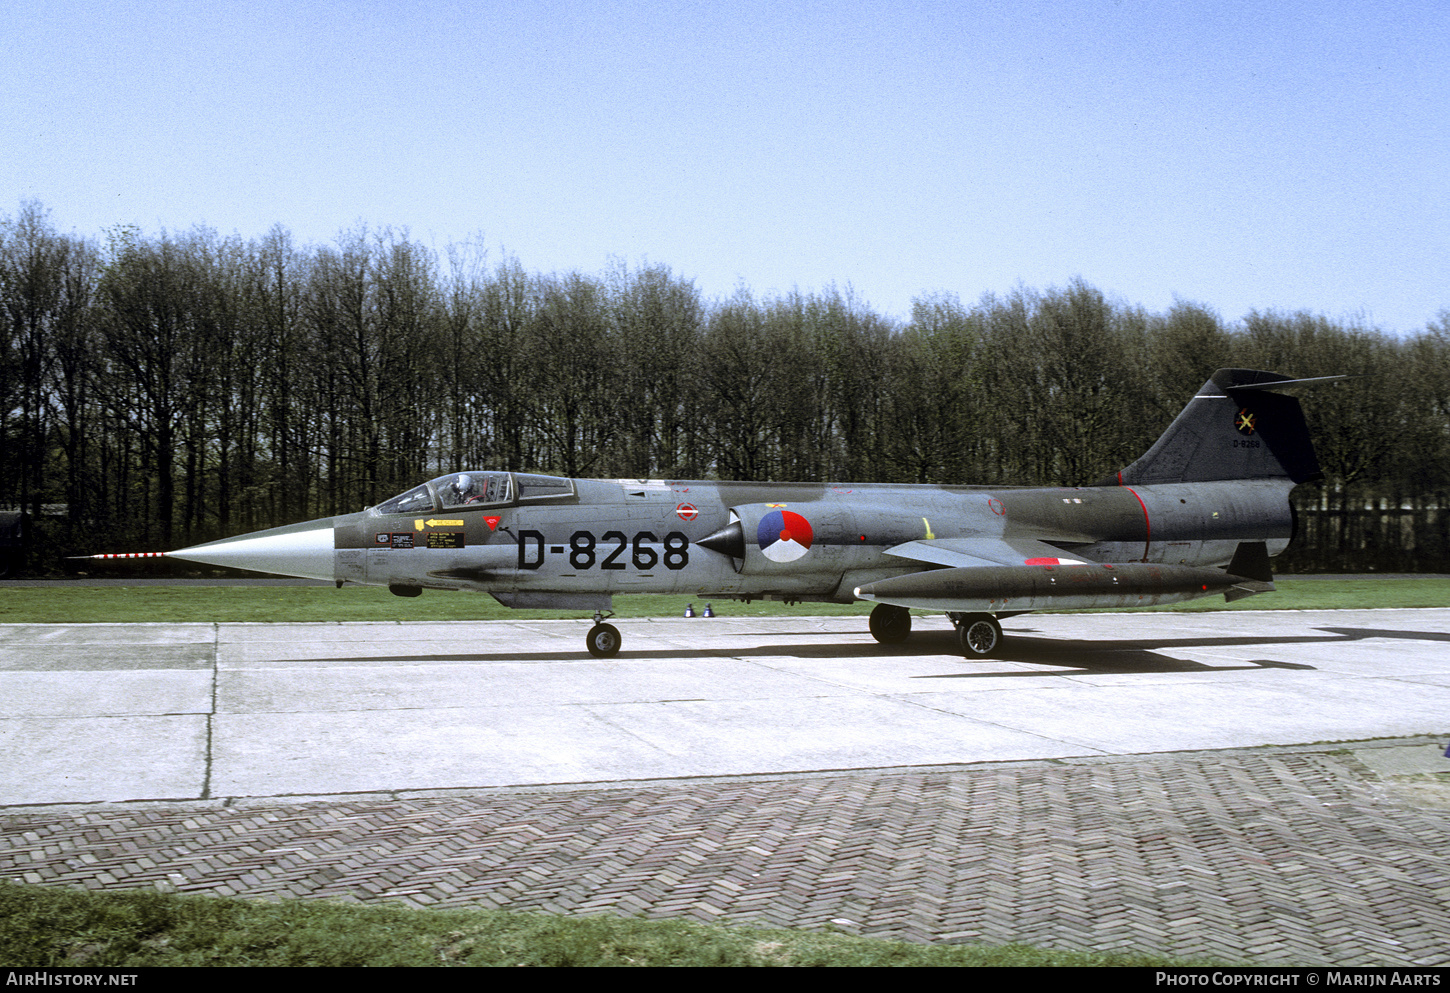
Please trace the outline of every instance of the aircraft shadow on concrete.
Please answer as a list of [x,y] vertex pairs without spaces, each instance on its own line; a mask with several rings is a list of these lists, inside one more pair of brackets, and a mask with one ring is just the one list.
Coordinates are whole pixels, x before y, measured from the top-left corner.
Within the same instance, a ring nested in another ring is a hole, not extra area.
[[[961,660],[966,671],[915,678],[955,678],[1016,676],[1035,677],[1091,673],[1226,672],[1267,668],[1313,670],[1313,665],[1257,658],[1238,665],[1210,665],[1161,654],[1173,650],[1292,644],[1340,644],[1377,638],[1450,642],[1450,633],[1354,628],[1317,628],[1326,634],[1256,637],[1243,636],[1085,640],[1033,637],[1031,629],[1011,631],[999,657],[978,661]],[[937,655],[959,656],[954,631],[931,630],[915,632],[907,643],[897,646],[836,642],[756,645],[714,649],[663,649],[623,651],[608,661],[614,663],[665,659],[686,660],[775,658],[874,659]],[[406,654],[295,659],[287,661],[329,663],[454,663],[596,661],[575,650],[536,652],[486,652],[424,655]],[[1011,662],[1051,666],[1070,671],[1002,671],[993,667],[993,662]],[[772,638],[819,637],[819,631],[781,632]]]
[[[1263,644],[1263,639],[1167,639],[1067,641],[1013,634],[995,659],[966,662],[963,672],[927,674],[913,678],[942,679],[1020,677],[1040,678],[1096,674],[1138,674],[1180,672],[1227,672],[1273,668],[1313,670],[1313,665],[1265,659],[1247,660],[1239,664],[1212,665],[1162,654],[1164,648],[1214,647]],[[991,662],[1008,662],[1055,667],[1051,670],[1022,670],[1002,671],[991,666]]]
[[1318,630],[1331,632],[1351,640],[1361,640],[1372,638],[1450,642],[1450,633],[1436,632],[1425,632],[1379,629],[1343,628],[1325,627]]
[[1011,634],[998,658],[1003,661],[1064,667],[1073,671],[1051,672],[969,672],[916,677],[921,678],[967,678],[981,676],[1029,676],[1075,675],[1084,673],[1189,672],[1226,672],[1265,668],[1315,670],[1313,665],[1268,659],[1247,660],[1241,665],[1210,665],[1160,654],[1171,649],[1265,646],[1280,644],[1340,644],[1377,638],[1422,641],[1450,641],[1450,634],[1382,629],[1341,628],[1317,628],[1329,636],[1314,635],[1255,637],[1202,637],[1066,641],[1059,639],[1034,638],[1019,631]]

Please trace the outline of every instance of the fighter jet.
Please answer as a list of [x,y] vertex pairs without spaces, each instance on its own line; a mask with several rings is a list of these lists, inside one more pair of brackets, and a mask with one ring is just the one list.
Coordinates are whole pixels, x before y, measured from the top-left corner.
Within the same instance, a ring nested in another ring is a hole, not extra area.
[[677,480],[578,479],[498,470],[465,470],[438,477],[363,511],[267,530],[165,553],[175,559],[284,575],[381,586],[408,598],[429,590],[481,590],[508,607],[594,612],[585,645],[594,657],[611,657],[621,649],[621,633],[608,622],[616,594],[682,594],[693,598],[844,603],[874,601],[868,627],[879,643],[898,644],[910,636],[912,609],[947,612],[965,658],[991,657],[1003,647],[1001,619],[1033,610],[1138,607],[1222,594],[1230,601],[1274,589],[1270,558],[1286,549],[1295,527],[1288,495],[1295,485],[1321,477],[1299,402],[1277,391],[1340,377],[1307,380],[1254,370],[1223,369],[1215,372],[1145,455],[1091,486],[1062,488]]

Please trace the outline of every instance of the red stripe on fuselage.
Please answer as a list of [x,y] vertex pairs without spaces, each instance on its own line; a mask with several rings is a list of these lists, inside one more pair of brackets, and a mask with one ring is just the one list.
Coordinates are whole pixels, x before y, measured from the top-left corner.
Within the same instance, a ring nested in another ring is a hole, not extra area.
[[1151,540],[1151,524],[1146,506],[1144,502],[1138,494],[1130,487],[1124,487],[1137,499],[1143,511],[1145,523],[1145,547],[1142,561],[1146,562],[1148,559],[1149,547]]

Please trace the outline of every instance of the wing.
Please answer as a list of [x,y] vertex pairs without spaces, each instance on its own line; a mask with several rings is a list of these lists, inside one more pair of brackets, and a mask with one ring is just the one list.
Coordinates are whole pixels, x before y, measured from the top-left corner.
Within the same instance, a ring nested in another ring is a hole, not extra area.
[[1014,539],[992,538],[917,539],[888,549],[885,554],[934,565],[955,568],[961,567],[1083,564],[1086,560],[1072,557],[1059,548],[1038,540],[1022,538]]

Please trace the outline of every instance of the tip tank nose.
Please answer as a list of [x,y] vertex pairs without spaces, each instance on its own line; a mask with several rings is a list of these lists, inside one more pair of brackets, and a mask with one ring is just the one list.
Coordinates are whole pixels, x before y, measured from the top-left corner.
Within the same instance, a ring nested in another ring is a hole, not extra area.
[[166,553],[167,557],[217,566],[282,575],[331,581],[335,578],[334,555],[334,517],[300,524],[257,532]]

